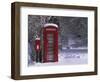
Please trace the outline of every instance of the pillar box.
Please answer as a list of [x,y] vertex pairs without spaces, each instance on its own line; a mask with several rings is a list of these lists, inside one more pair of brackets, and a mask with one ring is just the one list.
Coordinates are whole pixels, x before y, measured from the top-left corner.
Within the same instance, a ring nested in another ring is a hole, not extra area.
[[35,45],[36,57],[36,62],[40,62],[41,55],[40,52],[40,38],[36,38],[35,41]]

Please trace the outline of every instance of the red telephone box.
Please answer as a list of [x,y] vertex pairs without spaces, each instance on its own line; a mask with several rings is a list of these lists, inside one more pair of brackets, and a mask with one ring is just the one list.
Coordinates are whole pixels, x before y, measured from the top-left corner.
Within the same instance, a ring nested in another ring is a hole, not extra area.
[[58,26],[55,24],[54,24],[48,23],[50,24],[45,24],[42,32],[43,34],[43,39],[42,37],[43,45],[43,56],[42,54],[43,58],[43,62],[57,62],[58,60]]

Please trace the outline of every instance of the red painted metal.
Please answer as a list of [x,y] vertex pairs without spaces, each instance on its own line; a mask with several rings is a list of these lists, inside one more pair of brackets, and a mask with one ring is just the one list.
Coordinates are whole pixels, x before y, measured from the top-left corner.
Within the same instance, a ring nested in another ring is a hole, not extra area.
[[48,57],[48,42],[47,35],[49,34],[53,34],[53,38],[52,36],[53,40],[54,40],[52,46],[53,44],[53,53],[54,51],[53,56],[54,54],[53,62],[57,62],[58,60],[58,28],[53,26],[48,26],[44,28],[43,29],[43,40],[44,48],[44,52],[43,56],[44,54],[43,58],[43,62],[51,62],[49,61],[47,55]]
[[35,42],[35,49],[36,51],[40,51],[40,39],[36,39]]

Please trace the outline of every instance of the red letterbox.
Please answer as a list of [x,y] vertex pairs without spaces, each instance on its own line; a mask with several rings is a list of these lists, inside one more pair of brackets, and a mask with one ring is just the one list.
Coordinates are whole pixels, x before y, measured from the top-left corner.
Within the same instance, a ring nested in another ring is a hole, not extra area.
[[40,51],[40,38],[36,38],[35,41],[35,49],[36,51]]
[[42,54],[43,58],[43,62],[57,62],[58,60],[58,26],[55,24],[48,23],[50,24],[45,24],[42,32],[43,34],[43,39],[42,37],[43,41],[43,46],[42,44],[43,48],[43,56]]
[[35,44],[36,56],[36,62],[40,62],[41,55],[40,54],[40,38],[39,37],[35,39]]

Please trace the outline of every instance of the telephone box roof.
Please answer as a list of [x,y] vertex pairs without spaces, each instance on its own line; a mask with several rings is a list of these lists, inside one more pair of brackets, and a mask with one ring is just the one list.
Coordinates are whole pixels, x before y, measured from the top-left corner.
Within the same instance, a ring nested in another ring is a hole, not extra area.
[[43,26],[45,27],[53,26],[57,28],[58,28],[58,25],[53,23],[48,23]]

